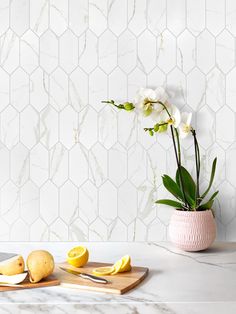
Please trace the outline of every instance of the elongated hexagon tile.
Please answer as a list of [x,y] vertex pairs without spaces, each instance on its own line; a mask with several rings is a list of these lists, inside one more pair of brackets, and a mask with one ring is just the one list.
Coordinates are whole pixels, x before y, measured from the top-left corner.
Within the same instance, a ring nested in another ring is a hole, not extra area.
[[64,222],[68,225],[74,221],[77,218],[78,214],[79,203],[78,195],[78,190],[76,186],[70,181],[68,180],[60,189],[60,195],[59,212],[60,216]]
[[79,64],[82,69],[87,73],[89,73],[93,71],[97,65],[98,59],[98,40],[96,36],[89,29],[81,38],[80,36],[79,43]]
[[69,176],[72,182],[77,186],[79,186],[85,182],[88,178],[88,153],[86,149],[81,145],[77,144],[70,150],[69,155]]
[[84,222],[82,219],[78,218],[70,225],[69,226],[69,241],[88,241],[88,227]]
[[54,71],[58,64],[58,40],[56,36],[51,30],[47,30],[40,38],[40,64],[43,69],[48,73],[50,73]]
[[[215,63],[215,38],[206,30],[205,30],[198,36],[197,41],[197,64],[200,69],[206,74],[207,73],[212,69]],[[207,53],[206,55],[206,51],[207,49]]]
[[215,68],[213,70],[209,72],[206,78],[207,79],[206,88],[206,103],[215,111],[219,110],[225,103],[225,77],[222,72],[219,69]]
[[48,105],[48,106],[41,111],[40,116],[40,142],[48,149],[49,149],[57,143],[58,139],[58,124],[59,117],[58,119],[58,114],[54,109],[53,107]]
[[78,67],[71,73],[71,74],[69,78],[69,102],[76,111],[78,111],[84,107],[88,104],[88,76],[83,70]]
[[195,39],[191,32],[186,29],[185,29],[183,33],[178,37],[177,42],[177,64],[180,69],[185,73],[187,73],[191,70],[192,70],[195,65],[196,59],[196,46]]
[[134,97],[137,91],[140,87],[141,86],[145,87],[147,78],[145,72],[140,69],[136,67],[130,74],[129,72],[128,81],[128,98],[132,100],[133,100]]
[[21,66],[26,72],[30,74],[31,73],[38,67],[39,61],[39,39],[32,30],[28,30],[20,39],[20,62]]
[[1,192],[1,201],[0,199],[1,205],[1,210],[0,208],[1,215],[7,223],[12,224],[19,218],[19,189],[13,182],[9,181],[2,187]]
[[113,109],[113,108],[106,106],[99,114],[98,120],[99,134],[99,140],[106,149],[110,149],[115,143],[117,138],[117,117],[116,113]]
[[236,76],[236,68],[233,68],[233,70],[229,72],[229,73],[226,78],[226,103],[231,109],[235,111],[236,92],[235,82]]
[[49,177],[55,185],[60,186],[68,179],[69,166],[69,162],[68,151],[61,143],[58,143],[50,149],[49,156]]
[[168,72],[167,78],[166,87],[168,91],[169,101],[174,104],[180,109],[186,104],[186,77],[181,70],[176,67],[169,73]]
[[119,187],[118,192],[118,217],[127,225],[129,224],[136,218],[137,214],[137,193],[136,188],[128,181],[126,181]]
[[236,34],[236,5],[235,1],[231,0],[227,1],[226,2],[226,16],[225,14],[226,22],[226,26],[229,31],[235,36]]
[[94,184],[98,187],[104,183],[107,178],[108,169],[108,165],[107,158],[108,152],[104,147],[104,146],[99,143],[98,143],[92,147],[89,151],[89,177],[92,183]]
[[127,1],[128,7],[128,27],[136,36],[140,35],[143,30],[145,29],[146,25],[146,18],[144,13],[146,10],[146,1],[137,1],[139,2],[133,1]]
[[8,29],[0,38],[1,51],[0,62],[3,69],[9,73],[11,73],[16,69],[19,64],[19,39],[17,35],[10,29]]
[[189,0],[186,2],[187,20],[187,26],[190,31],[195,35],[198,35],[205,27],[205,0],[200,0],[196,2],[195,0]]
[[155,202],[156,198],[156,187],[152,184],[151,184],[147,181],[143,182],[138,188],[138,217],[147,225],[156,218],[156,206]]
[[235,63],[234,44],[234,38],[227,30],[223,30],[216,38],[216,63],[220,69],[222,71],[226,73],[227,72],[232,69]]
[[92,149],[91,148],[97,141],[97,114],[95,110],[88,106],[82,110],[79,114],[79,124],[78,122],[79,127],[78,134],[79,132],[78,141],[81,143],[88,149]]
[[235,140],[235,116],[232,110],[227,106],[223,106],[216,114],[216,141],[225,149],[229,147]]
[[58,201],[58,190],[55,185],[52,182],[48,181],[41,187],[40,192],[40,216],[49,224],[50,224],[55,221],[58,216],[58,208],[59,210]]
[[60,141],[65,147],[69,149],[77,142],[76,135],[75,131],[78,129],[78,118],[77,114],[71,106],[66,106],[61,112],[59,118],[59,135]]
[[36,220],[39,216],[39,190],[35,184],[31,181],[29,181],[21,188],[20,195],[20,215],[23,220],[28,224],[30,225],[36,221]]
[[48,172],[49,168],[48,161],[48,150],[40,143],[39,142],[30,152],[30,177],[33,182],[39,187],[40,187],[47,181],[49,176]]
[[10,91],[11,103],[14,108],[20,112],[22,110],[29,104],[29,87],[30,89],[29,80],[29,76],[20,68],[18,68],[11,76],[11,87]]
[[12,224],[10,232],[10,241],[29,241],[29,227],[25,222],[24,220],[20,219],[19,219],[14,223]]
[[35,0],[30,0],[30,26],[33,31],[39,36],[41,36],[48,28],[49,20],[49,16],[48,12],[49,8],[49,2],[44,0],[40,0],[34,1]]
[[67,106],[68,102],[68,77],[66,73],[60,68],[57,68],[50,76],[50,87],[49,91],[50,103],[55,109],[55,110],[60,111]]
[[20,122],[21,120],[20,129],[20,139],[23,144],[28,148],[31,149],[39,140],[39,115],[36,111],[32,106],[28,106],[21,112],[20,117]]
[[226,176],[226,172],[228,168],[226,162],[226,158],[225,156],[227,152],[226,152],[216,143],[214,143],[207,151],[205,156],[204,157],[205,161],[202,166],[202,172],[207,180],[209,181],[211,173],[212,164],[215,157],[217,157],[217,165],[216,172],[217,174],[214,179],[214,186],[217,187],[221,182],[225,180]]
[[106,241],[107,239],[107,227],[105,223],[99,218],[98,218],[90,225],[89,230],[89,241]]
[[[220,191],[219,196],[217,196],[217,197],[219,201],[220,217],[220,221],[225,225],[229,224],[233,219],[235,216],[235,198],[236,192],[234,187],[227,181],[223,181],[218,188]],[[227,210],[224,209],[227,208]]]
[[89,225],[91,223],[97,218],[98,214],[98,192],[96,186],[90,181],[86,181],[81,187],[79,190],[79,215],[83,220],[83,221]]
[[99,192],[99,216],[103,219],[105,223],[109,225],[117,216],[117,190],[114,186],[110,181],[107,181],[100,187]]
[[137,144],[131,147],[128,152],[128,179],[138,188],[145,181],[146,175],[146,152],[141,145],[137,143]]
[[236,154],[236,146],[234,143],[226,152],[226,165],[225,163],[226,175],[227,179],[235,188],[236,186],[236,174],[234,166],[235,162]]
[[2,69],[0,69],[0,79],[1,83],[0,88],[0,110],[2,111],[9,103],[9,75]]
[[147,26],[151,31],[153,34],[158,35],[162,32],[163,32],[166,27],[166,1],[164,0],[151,0],[147,2]]
[[0,134],[1,142],[9,149],[10,149],[16,145],[19,140],[19,113],[11,106],[7,106],[1,114],[1,120],[0,130],[1,130]]
[[147,85],[153,88],[155,88],[157,86],[165,86],[166,84],[166,76],[163,71],[162,71],[157,67],[155,67],[154,70],[149,73],[147,77]]
[[29,27],[29,13],[28,15],[29,9],[29,0],[12,0],[10,6],[10,21],[11,21],[10,25],[12,30],[19,35],[22,35]]
[[29,179],[29,151],[25,146],[20,143],[18,143],[11,151],[10,161],[11,165],[11,179],[16,185],[20,187],[21,186]]
[[206,1],[206,26],[209,31],[215,36],[221,32],[225,27],[225,0],[219,0],[217,1],[210,0]]
[[231,222],[227,225],[226,236],[226,240],[229,241],[232,239],[234,239],[236,235],[236,217],[234,217]]
[[68,73],[72,72],[76,67],[78,64],[78,38],[69,30],[68,30],[60,37],[59,42],[59,53],[60,59],[59,57],[60,66]]
[[142,241],[147,241],[147,228],[145,224],[143,223],[141,219],[136,218],[135,221],[128,225],[127,234],[127,241],[139,241],[144,242]]
[[108,0],[108,26],[114,34],[118,36],[126,29],[127,25],[127,0],[119,0],[114,1],[112,0]]
[[38,111],[40,111],[44,108],[46,107],[49,102],[49,78],[47,73],[40,68],[39,68],[35,71],[34,71],[30,77],[30,102],[33,107]]
[[156,62],[157,55],[156,48],[156,38],[150,31],[146,30],[139,36],[138,41],[138,62],[140,67],[147,73],[154,69]]
[[99,65],[103,71],[108,74],[112,72],[112,70],[116,67],[117,63],[117,40],[115,36],[111,31],[107,30],[99,37],[98,46],[98,55]]
[[207,106],[204,106],[198,111],[197,116],[197,124],[198,136],[201,137],[201,146],[206,149],[211,146],[215,139],[215,135],[214,130],[216,129],[215,120],[215,115],[213,111]]
[[39,218],[32,224],[31,223],[30,230],[30,240],[33,241],[49,241],[49,228],[48,226],[43,219]]
[[[195,68],[188,74],[187,79],[187,99],[188,105],[189,105],[195,110],[202,106],[205,100],[206,78],[200,70],[199,69]],[[198,82],[198,84],[195,83]]]
[[148,227],[147,238],[148,241],[161,241],[166,240],[167,229],[166,228],[163,224],[159,219],[160,218],[156,218]]
[[123,110],[121,110],[118,114],[118,142],[126,149],[131,147],[136,142],[137,138],[137,118],[136,114],[132,112],[128,113]]
[[70,0],[69,3],[69,26],[72,31],[78,36],[85,31],[88,27],[88,1],[86,0]]
[[0,146],[0,161],[1,159],[0,168],[0,174],[1,172],[0,181],[0,186],[1,186],[7,182],[10,176],[10,153],[8,149],[1,143]]
[[0,36],[4,33],[5,33],[9,26],[9,14],[10,4],[10,0],[3,0],[2,2],[1,0],[0,21]]
[[157,38],[157,64],[164,72],[168,72],[175,66],[176,62],[176,41],[175,37],[171,34],[169,30],[165,30],[164,32],[160,34]]
[[140,143],[144,149],[147,149],[154,145],[156,141],[156,133],[154,136],[150,136],[149,132],[144,131],[144,128],[153,126],[156,123],[149,117],[146,118],[138,117],[139,120],[138,121],[137,133],[138,143]]
[[121,34],[118,39],[118,64],[123,71],[127,73],[128,73],[134,69],[137,61],[137,46],[136,42],[137,40],[135,36],[128,30],[127,30]]
[[107,76],[101,69],[97,68],[89,75],[89,86],[88,84],[89,90],[88,89],[89,97],[89,103],[97,112],[101,110],[102,108],[108,106],[101,103],[102,100],[106,100],[108,96],[107,86],[107,82],[108,82]]
[[110,99],[115,98],[117,102],[121,99],[121,103],[124,99],[127,99],[127,76],[121,69],[117,67],[109,76],[109,88],[108,92],[109,96],[108,98]]
[[178,35],[183,31],[185,27],[186,15],[186,2],[183,0],[179,0],[175,1],[167,0],[167,27],[171,32],[177,36]]
[[125,224],[118,218],[108,226],[108,241],[127,241],[127,228]]
[[50,0],[50,8],[49,6],[50,14],[50,27],[57,36],[59,36],[67,29],[68,25],[68,0]]
[[159,143],[155,143],[147,152],[147,176],[150,182],[158,186],[162,184],[161,176],[165,173],[166,173],[167,164],[167,160],[166,156],[167,152]]
[[68,240],[68,226],[62,219],[58,218],[57,220],[50,225],[49,230],[49,240],[52,241],[61,241],[65,240],[63,241]]
[[9,225],[3,220],[5,219],[0,218],[0,223],[1,227],[0,232],[0,241],[9,241],[10,239],[9,240],[10,236],[10,230]]
[[125,149],[119,144],[115,144],[115,145],[111,147],[108,153],[108,166],[109,178],[112,183],[117,187],[123,183],[126,180],[127,176],[127,153]]
[[89,0],[89,28],[98,36],[102,34],[105,30],[107,27],[107,0],[102,0],[98,2],[95,0]]

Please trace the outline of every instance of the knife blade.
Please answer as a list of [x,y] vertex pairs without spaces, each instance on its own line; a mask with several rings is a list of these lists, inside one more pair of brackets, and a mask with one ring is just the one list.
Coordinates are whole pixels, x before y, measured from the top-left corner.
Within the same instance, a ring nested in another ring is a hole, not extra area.
[[13,257],[17,256],[18,255],[14,253],[10,253],[0,252],[0,262],[3,262]]
[[80,277],[86,279],[90,280],[97,283],[106,284],[110,282],[104,278],[100,277],[85,273],[81,273],[81,272],[66,268],[62,267],[58,267],[62,270],[66,272]]

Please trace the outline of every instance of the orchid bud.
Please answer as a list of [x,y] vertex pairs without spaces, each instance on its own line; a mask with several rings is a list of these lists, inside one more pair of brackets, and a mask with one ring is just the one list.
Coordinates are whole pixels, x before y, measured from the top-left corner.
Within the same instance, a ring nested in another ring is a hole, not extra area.
[[128,111],[130,111],[134,109],[134,107],[133,103],[127,102],[126,101],[123,105],[125,110]]
[[151,136],[155,135],[153,134],[155,133],[151,130],[149,130],[150,137]]
[[159,125],[159,129],[158,132],[161,133],[167,131],[168,125],[166,124],[162,124],[164,125]]
[[159,123],[155,124],[153,129],[154,129],[155,132],[158,132],[159,130],[159,124],[157,124]]

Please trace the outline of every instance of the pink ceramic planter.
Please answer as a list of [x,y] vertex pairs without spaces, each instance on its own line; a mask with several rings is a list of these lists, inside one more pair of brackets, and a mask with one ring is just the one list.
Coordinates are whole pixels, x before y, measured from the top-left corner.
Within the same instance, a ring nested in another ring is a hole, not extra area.
[[214,217],[211,210],[201,211],[185,211],[175,210],[175,211],[171,218],[169,228],[169,233],[171,241],[179,248],[185,251],[200,251],[208,248],[212,244],[215,239],[216,235],[216,226]]

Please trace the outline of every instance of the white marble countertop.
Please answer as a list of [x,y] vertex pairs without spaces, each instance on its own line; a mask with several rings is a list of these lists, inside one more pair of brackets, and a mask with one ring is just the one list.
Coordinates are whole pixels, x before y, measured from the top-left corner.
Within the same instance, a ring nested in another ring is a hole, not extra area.
[[[131,314],[146,313],[185,314],[206,313],[210,314],[227,313],[236,313],[236,243],[215,243],[211,249],[201,253],[188,253],[176,250],[171,244],[165,242],[155,243],[85,243],[90,252],[90,260],[95,261],[113,262],[125,254],[131,254],[133,265],[146,266],[151,270],[148,276],[138,287],[121,296],[99,293],[81,291],[76,289],[64,288],[60,286],[36,289],[5,292],[0,292],[0,313],[50,313],[111,313],[111,308],[113,313]],[[21,253],[25,258],[32,249],[47,249],[54,255],[56,262],[64,261],[67,250],[79,243],[44,243],[1,243],[0,251]]]

